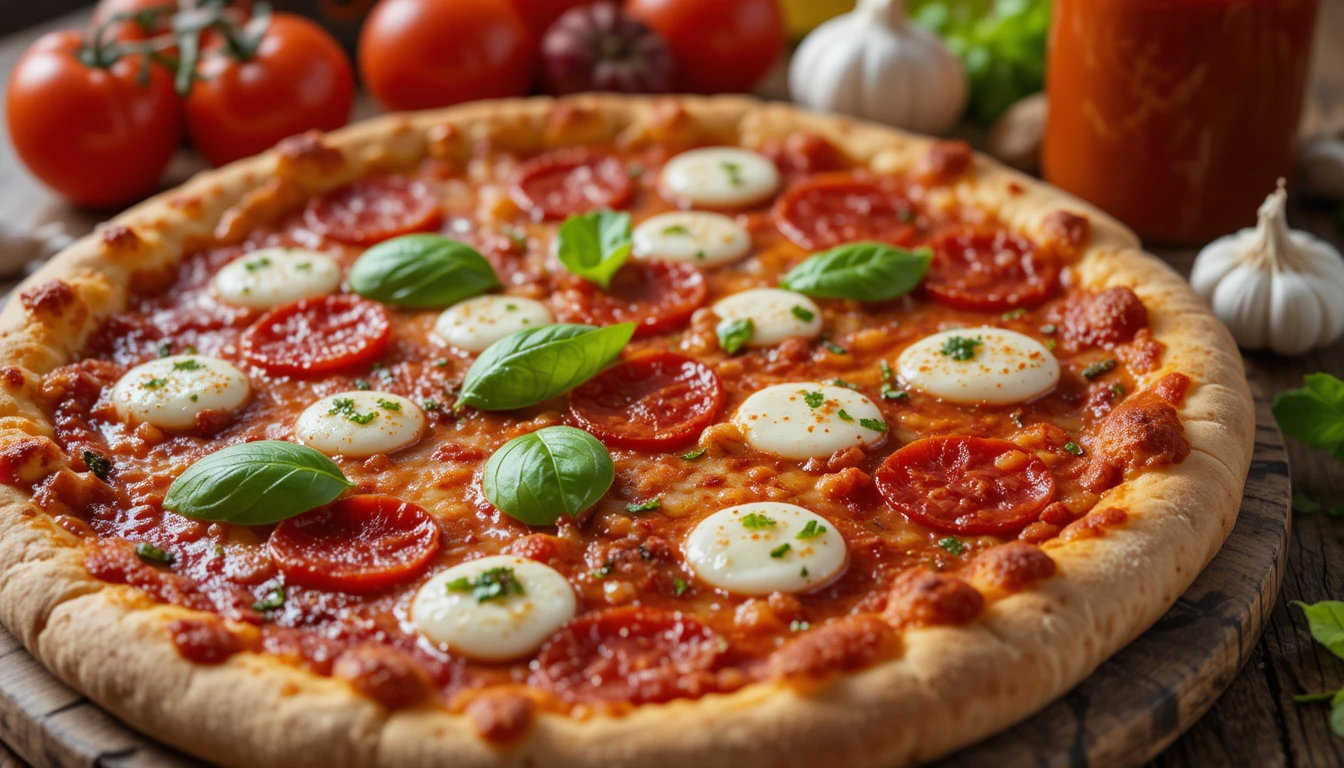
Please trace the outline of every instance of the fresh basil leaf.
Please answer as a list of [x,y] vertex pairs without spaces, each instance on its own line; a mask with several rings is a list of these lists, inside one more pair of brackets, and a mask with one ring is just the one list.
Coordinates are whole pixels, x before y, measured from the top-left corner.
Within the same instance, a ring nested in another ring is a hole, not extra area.
[[394,238],[378,244],[365,251],[351,267],[348,278],[351,289],[357,294],[379,302],[413,308],[443,308],[486,292],[500,285],[500,281],[488,261],[472,247],[435,234],[414,234]]
[[604,209],[568,217],[558,229],[557,256],[571,273],[608,290],[614,276],[629,258],[632,248],[631,215]]
[[1337,691],[1331,702],[1331,708],[1330,724],[1334,733],[1338,736],[1344,737],[1344,689]]
[[615,359],[634,334],[635,326],[632,322],[598,328],[582,325],[559,324],[519,331],[494,343],[483,352],[467,371],[455,409],[468,405],[487,411],[508,410],[525,407],[564,393],[588,380]]
[[528,525],[547,526],[555,524],[562,513],[575,518],[598,502],[614,482],[615,472],[609,453],[602,443],[586,431],[566,426],[551,426],[511,440],[494,453],[486,463],[482,483],[484,494],[491,504],[510,516]]
[[729,320],[722,320],[716,327],[716,334],[721,347],[729,356],[734,354],[754,335],[754,321],[748,317]]
[[291,518],[332,501],[352,485],[333,461],[312,448],[284,441],[257,441],[230,446],[197,460],[171,484],[163,502],[163,508],[193,519],[248,525],[272,524]]
[[1285,434],[1303,441],[1315,448],[1332,452],[1336,459],[1344,461],[1344,382],[1325,372],[1305,375],[1305,388],[1280,392],[1273,400],[1272,411],[1280,427]]
[[1299,607],[1305,615],[1309,623],[1309,629],[1314,639],[1338,657],[1344,658],[1344,602],[1334,601],[1324,601],[1313,604],[1306,604],[1299,601],[1293,601],[1292,605]]
[[845,245],[811,256],[781,278],[781,287],[814,297],[854,300],[868,302],[886,301],[909,293],[923,280],[932,258],[929,250],[909,251],[881,243],[863,242]]

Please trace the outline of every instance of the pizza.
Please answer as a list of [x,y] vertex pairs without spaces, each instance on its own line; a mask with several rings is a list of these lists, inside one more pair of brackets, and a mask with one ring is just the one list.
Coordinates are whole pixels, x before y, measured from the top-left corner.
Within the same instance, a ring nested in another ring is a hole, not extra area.
[[0,317],[0,618],[58,676],[137,729],[207,760],[228,765],[682,766],[897,765],[926,761],[1016,722],[1063,693],[1159,617],[1210,560],[1233,525],[1251,453],[1253,410],[1236,345],[1183,281],[1103,213],[949,142],[740,98],[596,98],[494,102],[376,120],[328,135],[303,135],[135,207],[69,248],[20,286]]

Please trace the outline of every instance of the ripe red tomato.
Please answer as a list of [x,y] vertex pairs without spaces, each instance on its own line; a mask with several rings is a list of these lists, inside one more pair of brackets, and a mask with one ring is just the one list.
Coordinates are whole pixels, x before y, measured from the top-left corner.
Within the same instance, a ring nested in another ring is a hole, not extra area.
[[536,58],[535,41],[522,19],[507,0],[381,0],[366,20],[360,37],[358,54],[360,71],[364,84],[381,104],[391,110],[410,110],[446,106],[472,100],[525,95],[533,79]]
[[149,79],[141,83],[142,58],[127,55],[105,67],[86,66],[78,57],[82,46],[81,32],[70,30],[50,33],[33,44],[10,72],[6,102],[8,128],[14,148],[28,169],[48,186],[77,204],[100,207],[129,203],[152,190],[181,141],[181,117],[170,74],[158,66],[149,67]]
[[630,15],[645,22],[668,42],[676,59],[679,89],[687,92],[704,93],[750,91],[766,73],[783,48],[785,35],[782,15],[778,0],[629,0],[625,8]]
[[572,8],[592,2],[594,0],[510,0],[511,4],[518,12],[531,31],[536,40],[540,40],[549,27],[566,11]]
[[215,166],[266,150],[282,139],[312,129],[333,130],[347,123],[354,100],[353,72],[348,59],[338,43],[316,23],[292,14],[274,13],[254,53],[245,60],[237,59],[219,39],[210,41],[198,67],[199,77],[185,101],[188,134],[195,147]]
[[[107,23],[116,14],[145,14],[142,21],[138,19],[115,23],[114,27],[108,30],[109,34],[105,39],[131,41],[145,39],[170,32],[172,28],[172,17],[179,8],[177,0],[101,0],[95,8],[89,28],[95,30]],[[245,19],[252,6],[252,0],[226,0],[225,5],[228,15],[239,20]]]

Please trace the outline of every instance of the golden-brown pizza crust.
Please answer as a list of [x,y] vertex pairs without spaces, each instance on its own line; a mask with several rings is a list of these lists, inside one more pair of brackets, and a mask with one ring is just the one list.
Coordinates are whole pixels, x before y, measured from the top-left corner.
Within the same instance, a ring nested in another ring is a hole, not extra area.
[[[154,737],[215,762],[241,766],[447,765],[462,766],[765,766],[892,766],[931,759],[1018,721],[1066,691],[1161,616],[1212,557],[1233,526],[1252,450],[1253,410],[1239,354],[1229,335],[1174,271],[1138,250],[1137,238],[1105,214],[1031,179],[978,156],[970,173],[946,194],[986,206],[1011,225],[1033,234],[1061,207],[1089,218],[1092,234],[1085,254],[1065,278],[1090,287],[1129,285],[1150,309],[1152,333],[1168,348],[1163,368],[1144,377],[1145,386],[1173,369],[1189,375],[1194,383],[1180,413],[1194,451],[1182,464],[1142,475],[1106,493],[1100,505],[1126,509],[1129,522],[1101,537],[1044,544],[1060,574],[1032,589],[994,599],[980,619],[966,627],[906,630],[899,658],[807,693],[770,682],[723,695],[641,707],[627,716],[583,719],[542,714],[528,738],[506,751],[484,745],[467,718],[430,708],[389,712],[336,680],[308,674],[263,655],[242,652],[220,666],[200,666],[181,659],[167,634],[166,621],[190,612],[153,603],[132,588],[101,583],[84,571],[81,543],[33,506],[27,493],[0,485],[0,619],[46,666],[111,712]],[[739,98],[644,99],[597,96],[474,104],[442,111],[380,118],[326,136],[288,140],[282,148],[210,173],[130,210],[52,259],[15,294],[60,278],[74,289],[72,301],[10,301],[0,316],[0,365],[21,368],[26,384],[0,383],[0,452],[50,436],[52,428],[35,401],[39,377],[74,356],[101,318],[123,307],[133,272],[180,259],[185,243],[212,235],[235,236],[298,200],[376,169],[404,167],[427,156],[465,158],[480,142],[529,149],[611,140],[630,145],[671,140],[757,144],[802,128],[822,134],[879,171],[908,170],[932,140],[857,122]],[[49,450],[29,450],[20,475],[31,480],[60,465],[63,458]]]

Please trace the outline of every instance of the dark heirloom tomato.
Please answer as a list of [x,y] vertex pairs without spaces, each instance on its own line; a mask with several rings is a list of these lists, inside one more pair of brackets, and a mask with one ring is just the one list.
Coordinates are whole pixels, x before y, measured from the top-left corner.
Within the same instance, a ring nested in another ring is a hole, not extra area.
[[938,236],[932,243],[933,257],[922,288],[932,299],[956,308],[977,311],[1001,311],[1021,307],[1031,307],[1047,299],[1057,286],[1059,266],[1051,256],[1040,251],[1028,240],[1005,230],[964,228]]
[[391,334],[391,318],[382,305],[350,295],[334,295],[302,300],[276,308],[265,314],[243,333],[239,346],[243,356],[248,362],[266,369],[272,375],[305,377],[322,375],[369,364],[381,356],[387,349]]
[[651,260],[628,262],[616,275],[607,291],[586,281],[575,280],[567,298],[558,311],[563,321],[597,325],[608,325],[626,322],[636,322],[635,337],[656,335],[679,327],[706,301],[708,290],[704,275],[693,266],[678,262]]
[[572,621],[543,647],[534,666],[537,684],[570,701],[607,701],[639,703],[659,703],[681,696],[697,696],[714,689],[714,670],[727,645],[725,640],[691,616],[651,608],[622,607],[587,614]]
[[910,223],[914,216],[913,205],[899,191],[875,180],[859,178],[843,173],[816,175],[789,188],[776,202],[772,211],[777,227],[793,242],[805,249],[822,250],[848,242],[874,240],[900,245],[909,245],[917,231]]
[[513,201],[535,218],[545,220],[562,220],[568,216],[600,208],[621,208],[627,204],[633,194],[633,185],[625,166],[618,158],[584,149],[564,149],[541,155],[521,164],[517,170],[512,191]]
[[412,579],[420,573],[438,551],[440,534],[438,523],[421,507],[392,497],[372,495],[351,497],[280,523],[271,536],[269,543],[270,555],[288,583],[321,590],[351,592],[373,591]]
[[718,377],[711,368],[693,359],[669,352],[655,352],[637,357],[606,371],[573,391],[570,397],[570,411],[576,423],[609,445],[648,451],[670,450],[694,440],[714,419],[722,404],[723,392]]
[[396,236],[436,229],[442,218],[439,201],[430,188],[423,183],[398,176],[359,180],[312,200],[304,211],[304,223],[311,230],[320,235],[351,244],[370,245]]
[[962,436],[946,436],[922,439],[904,446],[889,457],[877,471],[875,478],[879,491],[890,507],[917,522],[941,531],[970,535],[996,535],[1010,533],[1029,524],[1054,497],[1055,485],[1052,474],[1042,461],[1013,443],[1005,440]]

